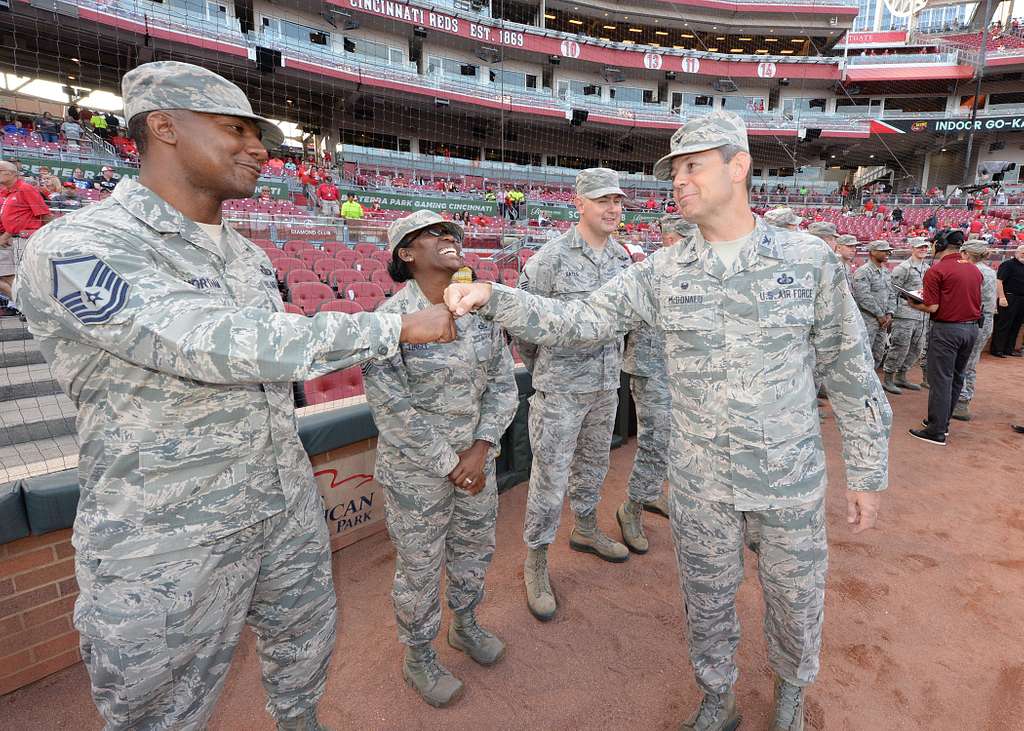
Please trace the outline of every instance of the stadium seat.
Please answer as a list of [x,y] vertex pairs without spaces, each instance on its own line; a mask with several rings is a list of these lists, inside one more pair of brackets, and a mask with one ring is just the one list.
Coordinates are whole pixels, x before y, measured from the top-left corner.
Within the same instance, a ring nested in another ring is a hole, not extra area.
[[319,312],[339,312],[353,314],[364,312],[362,305],[354,300],[342,299],[336,299],[321,304]]
[[356,268],[364,272],[368,273],[380,270],[383,270],[387,267],[382,262],[375,258],[369,257],[364,257],[356,260]]
[[314,265],[318,260],[326,258],[329,259],[333,259],[329,253],[315,248],[300,251],[299,255],[306,263],[309,269],[314,270]]
[[338,266],[338,261],[328,255],[325,255],[314,262],[312,269],[319,277],[321,282],[329,283],[331,272],[335,270]]
[[371,273],[369,281],[380,286],[386,296],[393,295],[395,283],[388,272],[384,270],[378,270]]
[[469,252],[471,253],[465,253],[463,258],[464,260],[464,264],[474,269],[474,271],[481,260],[479,255],[475,253]]
[[356,252],[348,248],[344,248],[335,252],[335,259],[338,263],[338,268],[346,268],[355,269],[355,265],[360,257]]
[[518,258],[520,263],[520,267],[525,266],[526,261],[533,256],[536,252],[531,249],[520,249],[518,253]]
[[308,405],[319,404],[360,395],[364,393],[362,374],[360,367],[352,367],[341,371],[338,371],[307,381],[303,385]]
[[286,285],[290,291],[296,284],[311,282],[320,283],[319,277],[313,271],[301,268],[297,268],[289,271],[286,276]]
[[344,289],[346,297],[360,303],[366,311],[373,311],[379,303],[385,299],[384,293],[379,285],[371,282],[353,282]]
[[489,281],[500,281],[499,271],[497,265],[490,261],[481,261],[475,269],[478,280]]
[[333,257],[337,258],[338,253],[341,251],[349,251],[348,247],[344,243],[336,241],[324,241],[322,249],[328,253]]
[[275,248],[274,250],[264,250],[264,252],[272,264],[274,264],[284,258],[287,258],[287,254],[280,250]]
[[366,281],[366,277],[365,273],[354,269],[344,268],[339,268],[331,271],[327,282],[340,293],[345,291],[349,284],[356,282],[362,282]]
[[355,244],[354,250],[357,254],[364,257],[370,257],[375,255],[380,248],[374,244],[363,242]]
[[518,282],[518,272],[510,269],[505,269],[500,272],[501,279],[501,283],[510,287],[516,287]]
[[288,273],[294,269],[305,269],[305,264],[300,258],[290,257],[281,257],[274,264],[279,283],[283,283]]
[[302,251],[314,248],[308,241],[298,240],[289,240],[283,245],[283,250],[293,256],[299,256]]
[[303,281],[289,288],[291,302],[299,306],[305,315],[311,315],[316,313],[321,304],[334,300],[334,293],[330,287],[317,281],[310,282]]
[[284,303],[285,312],[292,314],[304,315],[302,308],[290,302]]

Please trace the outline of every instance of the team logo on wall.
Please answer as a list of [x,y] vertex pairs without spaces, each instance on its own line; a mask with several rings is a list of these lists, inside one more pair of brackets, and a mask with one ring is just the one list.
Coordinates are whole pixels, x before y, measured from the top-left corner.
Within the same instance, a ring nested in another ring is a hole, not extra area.
[[581,52],[580,50],[580,46],[577,42],[570,40],[563,40],[560,47],[562,56],[575,59],[579,57]]
[[700,68],[700,62],[698,58],[684,57],[681,61],[681,68],[683,72],[694,74],[698,73]]
[[927,131],[928,127],[928,121],[916,121],[911,126],[911,132],[920,132]]
[[643,62],[645,67],[648,69],[657,70],[661,69],[663,61],[661,54],[649,52],[644,54]]
[[908,17],[915,14],[924,9],[927,4],[927,0],[884,0],[886,7],[894,17]]
[[772,62],[760,62],[757,67],[757,75],[762,78],[772,78],[776,76],[777,70],[776,64]]

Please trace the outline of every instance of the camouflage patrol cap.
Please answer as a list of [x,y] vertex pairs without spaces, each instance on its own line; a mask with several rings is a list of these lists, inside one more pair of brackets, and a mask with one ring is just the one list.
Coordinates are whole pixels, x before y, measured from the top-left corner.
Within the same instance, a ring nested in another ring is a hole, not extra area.
[[707,115],[697,116],[689,120],[674,133],[670,141],[670,152],[656,162],[653,171],[656,178],[663,180],[672,179],[672,160],[677,156],[706,151],[728,145],[732,145],[749,152],[746,127],[741,117],[735,113],[724,111],[718,111]]
[[460,243],[464,237],[463,227],[453,221],[446,220],[439,214],[433,211],[425,210],[419,210],[395,220],[388,226],[388,236],[389,248],[393,252],[408,235],[438,224],[443,225]]
[[837,236],[837,230],[835,224],[830,222],[816,221],[808,225],[807,232],[813,235],[821,237],[828,237],[833,238]]
[[930,247],[931,243],[927,239],[923,237],[910,237],[907,241],[911,246],[911,248]]
[[978,239],[972,239],[965,242],[961,247],[961,252],[969,253],[977,255],[984,256],[989,253],[989,245],[986,241]]
[[836,244],[846,246],[858,246],[858,240],[856,236],[851,234],[843,234],[836,237]]
[[253,120],[261,130],[263,145],[269,148],[281,145],[284,139],[282,130],[269,120],[254,114],[248,98],[238,86],[212,71],[196,65],[175,61],[157,61],[143,64],[125,74],[122,80],[122,92],[125,119],[129,121],[138,114],[164,110],[185,110],[202,113],[232,116]]
[[795,225],[799,225],[804,219],[797,215],[790,207],[780,207],[768,211],[764,214],[763,218],[771,224],[776,226]]
[[888,241],[882,240],[874,240],[869,243],[868,247],[868,251],[893,251],[892,247]]
[[677,214],[667,214],[659,219],[658,223],[661,233],[673,233],[682,236],[686,236],[696,229],[696,225],[689,222]]
[[620,195],[625,197],[625,193],[620,189],[618,173],[612,169],[604,168],[589,168],[580,171],[575,180],[576,195],[590,199],[595,199],[607,195]]

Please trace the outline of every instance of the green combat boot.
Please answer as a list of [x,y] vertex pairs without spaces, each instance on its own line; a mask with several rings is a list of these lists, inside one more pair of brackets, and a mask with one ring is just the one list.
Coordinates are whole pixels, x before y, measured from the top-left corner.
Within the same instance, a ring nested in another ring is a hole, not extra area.
[[549,580],[547,560],[547,546],[535,549],[528,549],[528,554],[524,566],[524,578],[529,610],[539,621],[548,621],[553,618],[557,610],[557,601]]
[[889,393],[896,395],[902,394],[902,390],[894,383],[894,373],[885,372],[882,384],[884,390]]
[[666,496],[663,491],[656,500],[643,504],[644,511],[651,512],[666,518],[670,517],[668,505]]
[[680,731],[734,731],[740,725],[742,718],[738,711],[734,694],[731,690],[724,694],[705,694],[698,709],[680,726]]
[[494,634],[480,627],[477,622],[474,610],[456,613],[448,631],[448,642],[451,647],[466,653],[476,662],[481,665],[488,666],[494,665],[505,656],[505,644]]
[[642,521],[643,512],[641,503],[628,499],[617,510],[616,516],[623,538],[623,542],[631,552],[644,555],[649,549],[649,542],[644,532]]
[[278,731],[331,731],[328,728],[320,724],[317,718],[317,713],[315,708],[308,710],[300,716],[288,719],[278,719],[276,726]]
[[443,708],[454,702],[461,696],[464,684],[438,662],[436,652],[430,644],[407,647],[403,667],[403,675],[407,684],[411,687],[430,705],[437,708]]
[[914,391],[918,391],[922,390],[922,386],[913,383],[907,380],[905,371],[901,371],[896,373],[894,381],[895,385],[903,389]]
[[773,709],[773,718],[770,731],[804,731],[804,688],[789,683],[776,676]]
[[954,419],[967,422],[972,420],[972,416],[969,410],[969,401],[958,400],[958,401],[952,413],[951,417]]
[[591,553],[607,561],[617,563],[626,561],[629,557],[629,551],[625,546],[611,539],[597,528],[595,512],[587,516],[575,515],[575,525],[570,535],[570,548],[577,551]]

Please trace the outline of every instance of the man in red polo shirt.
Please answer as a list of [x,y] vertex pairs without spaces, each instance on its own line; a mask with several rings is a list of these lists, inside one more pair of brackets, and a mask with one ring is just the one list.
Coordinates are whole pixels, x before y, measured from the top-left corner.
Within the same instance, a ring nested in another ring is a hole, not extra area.
[[29,236],[52,219],[50,210],[42,196],[34,187],[20,178],[18,167],[9,161],[0,161],[0,195],[2,199],[0,210],[0,295],[13,302],[12,291],[16,270]]
[[931,327],[928,340],[927,373],[929,385],[928,416],[923,429],[910,429],[911,436],[936,445],[945,446],[949,422],[963,386],[967,364],[980,330],[982,273],[974,264],[961,258],[960,248],[964,242],[964,232],[956,230],[939,233],[934,242],[935,256],[939,258],[923,276],[923,304],[908,302],[914,308],[931,314]]
[[340,211],[340,205],[339,201],[340,193],[331,176],[327,175],[317,189],[317,193],[320,203],[322,215],[337,217]]

